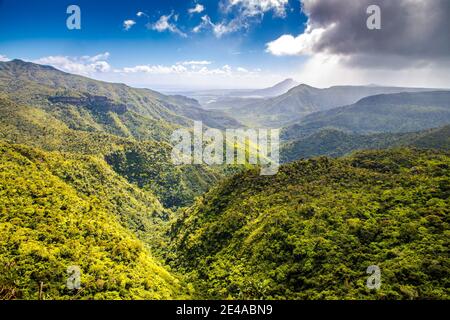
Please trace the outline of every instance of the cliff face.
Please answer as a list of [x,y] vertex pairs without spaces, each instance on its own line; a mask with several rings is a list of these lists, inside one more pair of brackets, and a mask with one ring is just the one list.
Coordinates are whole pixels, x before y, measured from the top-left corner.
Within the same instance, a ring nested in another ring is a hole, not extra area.
[[85,97],[77,97],[61,96],[49,97],[49,101],[53,103],[59,103],[68,104],[85,107],[93,111],[105,113],[110,112],[114,112],[118,114],[123,114],[128,110],[126,105],[122,104],[116,103],[112,100],[106,97],[102,96],[94,96],[88,95]]

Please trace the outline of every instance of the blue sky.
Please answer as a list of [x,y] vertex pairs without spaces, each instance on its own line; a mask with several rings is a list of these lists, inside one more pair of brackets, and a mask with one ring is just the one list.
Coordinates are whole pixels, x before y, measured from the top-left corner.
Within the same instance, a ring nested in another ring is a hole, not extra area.
[[[251,12],[239,5],[230,5],[233,1],[195,0],[148,1],[136,0],[119,1],[91,0],[54,1],[56,0],[27,1],[21,0],[0,0],[0,54],[9,58],[19,58],[34,61],[51,56],[73,57],[94,56],[103,53],[109,53],[107,63],[116,69],[145,65],[168,67],[183,61],[202,61],[210,63],[206,67],[212,70],[228,66],[235,69],[263,72],[279,75],[279,79],[292,68],[292,64],[297,64],[302,61],[302,57],[275,57],[266,51],[266,44],[286,33],[299,34],[305,29],[306,16],[302,14],[299,0],[285,0],[269,2],[267,7],[250,6]],[[81,30],[70,30],[66,28],[67,7],[73,3],[81,8]],[[167,21],[173,27],[159,29],[154,27],[162,17],[169,17]],[[128,31],[125,27],[124,21],[132,21]],[[218,34],[220,24],[225,32]]]
[[[52,65],[62,70],[106,81],[122,82],[135,86],[164,90],[181,90],[219,88],[255,88],[268,86],[289,77],[301,82],[321,87],[339,84],[364,84],[373,83],[406,86],[450,87],[450,47],[448,37],[448,23],[450,16],[448,2],[443,0],[406,0],[402,1],[382,0],[136,0],[0,0],[0,61],[17,58],[38,63]],[[383,17],[381,30],[367,30],[367,8],[374,4],[379,6]],[[81,30],[69,30],[66,26],[68,5],[78,5],[81,11]]]

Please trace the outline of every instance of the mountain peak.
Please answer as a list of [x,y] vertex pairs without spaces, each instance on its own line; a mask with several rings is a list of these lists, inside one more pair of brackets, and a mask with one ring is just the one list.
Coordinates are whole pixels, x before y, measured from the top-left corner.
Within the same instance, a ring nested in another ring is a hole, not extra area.
[[57,70],[57,69],[51,66],[47,65],[42,65],[27,61],[26,61],[19,59],[13,59],[13,60],[2,62],[3,65],[8,67],[11,68],[17,69],[18,68],[24,68],[38,70]]
[[36,65],[36,64],[19,59],[15,59],[8,61],[4,62],[5,64],[16,65],[26,66],[27,65]]
[[9,66],[22,66],[26,64],[26,62],[22,60],[18,59],[12,59],[14,60],[4,61],[0,61],[0,65]]
[[274,85],[272,88],[288,88],[289,86],[289,89],[294,87],[298,85],[299,83],[292,79],[293,78],[288,78]]
[[298,92],[296,91],[312,90],[316,90],[317,88],[311,86],[303,83],[302,84],[298,84],[294,87],[289,90],[290,91],[294,91]]
[[288,78],[284,80],[275,85],[275,86],[280,85],[289,84],[293,83],[298,84],[296,81],[291,78]]

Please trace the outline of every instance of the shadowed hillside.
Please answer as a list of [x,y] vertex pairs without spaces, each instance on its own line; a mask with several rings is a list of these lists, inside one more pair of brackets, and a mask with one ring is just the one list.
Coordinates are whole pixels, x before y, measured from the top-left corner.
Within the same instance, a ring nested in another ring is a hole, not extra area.
[[410,132],[439,127],[450,123],[450,91],[429,91],[431,92],[405,93],[371,96],[363,99],[352,105],[337,108],[327,111],[314,113],[306,117],[297,123],[284,129],[283,138],[287,140],[302,138],[312,133],[328,128],[332,128],[342,130],[347,132],[360,134],[390,132],[391,133],[406,132]]
[[433,129],[410,133],[398,133],[360,134],[355,134],[333,129],[325,129],[300,139],[289,141],[282,146],[281,153],[282,162],[287,162],[297,160],[303,158],[309,158],[317,156],[325,156],[337,157],[345,155],[356,150],[371,149],[384,149],[392,147],[407,146],[411,146],[424,149],[435,149],[450,150],[450,124],[441,128]]

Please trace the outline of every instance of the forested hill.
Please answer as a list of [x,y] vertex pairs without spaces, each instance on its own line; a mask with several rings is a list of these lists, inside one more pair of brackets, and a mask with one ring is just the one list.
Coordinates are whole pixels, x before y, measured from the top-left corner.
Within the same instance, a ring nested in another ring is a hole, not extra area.
[[[165,242],[161,236],[162,227],[168,218],[168,213],[151,193],[140,190],[115,174],[105,163],[95,158],[56,153],[48,153],[27,147],[0,142],[0,299],[171,299],[185,297],[186,292],[177,277],[173,274],[152,254],[165,246]],[[69,290],[65,285],[69,276],[66,269],[72,265],[80,268],[82,286],[81,290]],[[43,295],[39,297],[41,282]]]
[[200,109],[194,100],[178,96],[166,96],[150,90],[132,88],[122,84],[108,83],[62,72],[52,67],[25,62],[18,60],[7,62],[0,62],[0,138],[11,143],[25,144],[48,151],[61,151],[95,156],[108,161],[112,168],[130,182],[155,193],[166,208],[175,208],[191,204],[194,198],[207,190],[224,175],[224,168],[214,168],[203,166],[174,166],[171,162],[171,146],[170,135],[178,128],[183,127],[191,129],[194,120],[202,120],[204,124],[219,128],[238,126],[237,122],[218,113]]
[[[448,261],[450,194],[450,154],[444,152],[397,149],[389,151],[366,151],[343,159],[315,158],[282,166],[279,173],[273,177],[261,177],[256,170],[243,173],[230,178],[198,200],[196,204],[182,215],[172,229],[172,235],[177,255],[172,262],[186,271],[197,283],[197,293],[203,298],[282,299],[449,299],[450,266]],[[379,291],[366,288],[367,268],[375,264],[381,269],[382,285]]]
[[239,126],[238,122],[224,114],[211,112],[203,110],[191,99],[175,96],[167,96],[152,90],[132,88],[124,84],[109,83],[63,72],[51,67],[18,60],[14,60],[7,62],[0,62],[0,91],[9,94],[12,99],[19,103],[30,104],[48,109],[64,109],[59,111],[61,118],[69,120],[76,116],[86,117],[89,115],[96,122],[100,124],[102,119],[101,115],[113,111],[135,137],[136,132],[132,130],[126,120],[131,117],[137,123],[143,116],[150,126],[160,130],[175,125],[190,126],[193,120],[201,120],[208,126],[220,128]]
[[245,105],[241,104],[230,110],[231,114],[241,121],[259,126],[278,127],[286,126],[293,123],[301,121],[301,119],[310,114],[316,112],[324,111],[339,107],[353,104],[366,97],[383,94],[388,94],[414,92],[422,92],[431,91],[430,89],[418,88],[385,87],[379,86],[337,86],[321,89],[309,86],[304,83],[293,88],[287,92],[279,96],[264,100],[259,100]]
[[[16,60],[0,63],[0,299],[181,299],[185,298],[256,299],[450,299],[449,231],[450,191],[450,156],[448,152],[450,111],[448,92],[405,93],[395,96],[368,97],[353,105],[310,115],[297,125],[283,131],[288,142],[283,151],[290,162],[308,153],[311,157],[322,154],[340,156],[356,149],[400,146],[437,149],[433,150],[397,149],[359,152],[351,156],[335,159],[323,157],[296,161],[282,166],[275,176],[261,176],[259,168],[197,165],[174,166],[171,161],[171,133],[177,128],[191,128],[193,120],[202,120],[208,127],[229,128],[240,124],[229,117],[200,109],[196,100],[74,76],[49,67]],[[367,268],[373,265],[380,266],[383,285],[378,292],[366,288]],[[80,267],[82,284],[79,290],[69,290],[66,285],[70,265]]]
[[392,147],[407,146],[425,149],[433,149],[450,150],[450,124],[443,127],[416,132],[400,133],[357,134],[334,129],[325,129],[300,139],[289,141],[282,146],[281,153],[281,158],[283,162],[288,162],[304,158],[309,158],[317,156],[326,156],[339,157],[350,153],[356,150],[379,149],[386,149]]
[[140,141],[132,137],[124,137],[100,130],[89,130],[77,127],[89,122],[90,118],[81,118],[77,121],[67,123],[52,112],[30,105],[24,105],[14,102],[0,94],[0,139],[15,144],[23,144],[49,151],[69,152],[73,154],[89,155],[106,160],[114,170],[129,181],[144,189],[152,191],[166,207],[171,208],[183,206],[191,203],[194,197],[204,192],[224,174],[217,168],[210,168],[206,166],[174,166],[171,162],[171,145],[165,142],[161,135],[155,134],[151,140]]
[[429,92],[386,94],[373,96],[362,99],[354,104],[308,115],[297,123],[287,127],[283,133],[283,138],[286,140],[301,138],[324,129],[331,128],[359,134],[411,132],[444,126],[450,124],[450,91],[431,91]]

